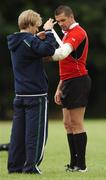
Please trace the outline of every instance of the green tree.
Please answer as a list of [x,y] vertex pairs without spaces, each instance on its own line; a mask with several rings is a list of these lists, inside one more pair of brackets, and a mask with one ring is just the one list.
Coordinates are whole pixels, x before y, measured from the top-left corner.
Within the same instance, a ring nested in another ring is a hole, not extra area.
[[[106,0],[96,1],[88,0],[90,1],[78,0],[71,1],[69,0],[41,0],[37,1],[29,0],[3,0],[3,2],[0,2],[0,65],[1,63],[0,70],[1,74],[0,79],[0,85],[1,89],[0,96],[1,101],[0,104],[0,115],[5,114],[1,117],[5,116],[8,117],[9,112],[10,112],[13,94],[13,81],[11,64],[9,52],[7,47],[7,43],[6,36],[11,33],[18,31],[17,20],[18,16],[22,11],[27,9],[31,9],[35,10],[40,13],[42,17],[44,22],[50,17],[54,18],[54,11],[57,7],[57,6],[62,4],[69,5],[73,9],[75,16],[77,22],[86,29],[89,37],[89,49],[88,64],[88,68],[93,80],[93,89],[91,94],[90,107],[90,114],[93,115],[91,111],[93,107],[93,113],[96,114],[106,115],[105,108],[102,108],[100,114],[100,107],[105,107],[106,95],[105,93],[106,89],[104,88],[106,85],[106,74],[105,70],[106,66],[106,51],[105,53],[106,45],[106,22],[105,18],[106,14]],[[53,104],[53,96],[56,88],[57,82],[59,78],[58,73],[58,63],[46,63],[45,66],[49,79],[49,87],[50,103],[49,107],[54,110],[57,106]],[[56,24],[56,30],[60,36],[62,35],[60,29]],[[5,112],[3,112],[4,108],[5,104]],[[8,74],[6,77],[6,72]],[[7,109],[6,107],[7,104]]]

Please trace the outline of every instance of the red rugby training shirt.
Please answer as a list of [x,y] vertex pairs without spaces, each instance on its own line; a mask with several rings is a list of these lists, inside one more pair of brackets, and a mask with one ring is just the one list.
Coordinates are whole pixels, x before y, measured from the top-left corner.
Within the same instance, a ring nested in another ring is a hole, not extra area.
[[63,41],[64,43],[68,43],[72,45],[74,49],[74,51],[66,58],[60,61],[59,61],[60,79],[63,80],[70,79],[68,78],[73,78],[81,76],[88,74],[88,72],[86,68],[86,62],[88,51],[88,38],[86,33],[84,29],[82,28],[77,24],[77,25],[70,29],[68,31],[64,36]]

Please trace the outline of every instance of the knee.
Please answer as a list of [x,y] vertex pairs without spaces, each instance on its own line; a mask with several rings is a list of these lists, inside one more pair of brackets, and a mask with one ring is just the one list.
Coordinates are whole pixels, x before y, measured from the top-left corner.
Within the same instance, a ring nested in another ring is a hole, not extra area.
[[83,123],[75,121],[72,121],[72,127],[73,133],[80,133],[84,131],[84,128]]
[[71,124],[70,124],[66,122],[64,122],[64,126],[67,132],[68,133],[72,133],[73,132],[73,128],[72,128]]

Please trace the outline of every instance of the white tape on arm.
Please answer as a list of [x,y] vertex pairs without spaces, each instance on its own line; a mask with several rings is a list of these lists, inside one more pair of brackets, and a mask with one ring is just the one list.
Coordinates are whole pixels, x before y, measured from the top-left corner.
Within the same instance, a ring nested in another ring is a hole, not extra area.
[[70,44],[66,43],[61,46],[61,47],[56,49],[54,55],[52,57],[53,61],[57,61],[62,60],[68,56],[73,50],[73,48]]
[[64,44],[63,43],[62,41],[54,29],[52,29],[52,33],[53,33],[56,40],[60,47]]

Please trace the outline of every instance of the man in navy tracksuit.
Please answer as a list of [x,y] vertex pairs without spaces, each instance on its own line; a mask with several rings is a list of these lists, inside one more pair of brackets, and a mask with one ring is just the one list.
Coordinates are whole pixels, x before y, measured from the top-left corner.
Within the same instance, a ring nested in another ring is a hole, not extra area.
[[40,39],[39,36],[35,35],[38,31],[38,27],[42,24],[42,20],[39,14],[31,10],[26,10],[19,15],[18,22],[20,32],[12,34],[7,37],[8,41],[8,47],[10,51],[11,55],[12,64],[14,77],[15,87],[15,97],[13,103],[14,110],[13,121],[11,136],[9,149],[8,166],[8,172],[13,173],[17,172],[20,173],[24,172],[25,173],[34,173],[40,174],[41,172],[38,167],[42,160],[44,152],[44,148],[46,143],[47,137],[47,97],[48,87],[47,78],[43,66],[42,57],[51,56],[55,53],[55,39],[51,31],[53,27],[53,20],[49,19],[44,25],[45,35],[45,39]]

